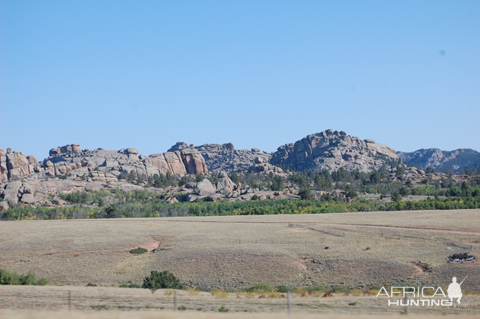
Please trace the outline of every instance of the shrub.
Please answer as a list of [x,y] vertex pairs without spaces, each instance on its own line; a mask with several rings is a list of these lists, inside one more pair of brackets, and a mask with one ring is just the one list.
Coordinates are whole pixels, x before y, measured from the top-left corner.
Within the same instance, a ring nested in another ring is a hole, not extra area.
[[118,218],[117,209],[116,205],[111,204],[111,205],[107,207],[104,209],[105,213],[105,217],[108,218]]
[[187,310],[187,307],[184,305],[182,305],[178,307],[179,312],[180,311],[184,311]]
[[273,289],[271,285],[267,283],[263,282],[261,282],[249,288],[247,288],[247,291],[252,292],[260,292],[264,293],[265,292],[269,292],[273,291]]
[[308,287],[305,289],[309,292],[326,292],[328,290],[325,286],[319,285],[316,285]]
[[148,252],[148,250],[144,248],[140,247],[133,249],[129,251],[132,254],[142,254]]
[[181,284],[179,279],[174,275],[168,271],[159,272],[155,271],[151,271],[150,276],[145,277],[143,283],[142,288],[150,289],[154,293],[158,289],[166,289],[164,288],[173,289],[184,289],[184,286]]
[[204,177],[204,174],[200,173],[201,174],[196,175],[195,180],[195,182],[199,183],[199,182],[203,181]]
[[227,312],[230,310],[222,305],[218,310],[218,312]]
[[298,194],[302,200],[312,200],[313,198],[312,194],[311,193],[310,189],[306,188],[304,188],[300,190]]
[[288,291],[293,292],[294,290],[295,289],[287,285],[282,285],[280,286],[276,289],[276,290],[281,293],[287,293]]
[[14,272],[13,273],[6,271],[8,270],[0,269],[0,285],[46,285],[48,284],[48,280],[44,278],[39,278],[41,279],[37,280],[36,281],[35,274],[31,272],[25,275],[20,275]]
[[129,282],[121,284],[121,285],[118,286],[121,288],[142,288],[142,286],[138,284],[132,283],[130,280]]

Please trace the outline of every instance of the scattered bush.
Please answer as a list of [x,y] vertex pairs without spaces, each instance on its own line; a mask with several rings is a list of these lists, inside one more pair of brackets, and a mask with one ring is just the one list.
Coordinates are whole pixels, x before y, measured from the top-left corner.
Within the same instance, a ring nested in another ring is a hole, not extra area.
[[187,307],[185,305],[182,305],[178,306],[178,308],[179,311],[183,311],[187,310]]
[[132,283],[130,280],[129,282],[121,284],[121,285],[118,286],[121,288],[142,288],[142,286],[138,284]]
[[43,277],[36,281],[36,275],[31,272],[25,275],[20,275],[14,272],[9,272],[4,269],[0,269],[0,285],[48,285],[48,280]]
[[296,289],[294,288],[293,288],[287,285],[282,285],[280,286],[276,289],[276,290],[281,293],[287,293],[288,291],[292,292]]
[[148,250],[144,248],[140,247],[133,249],[129,251],[132,254],[142,254],[148,252]]
[[304,189],[300,189],[299,193],[298,193],[301,199],[304,200],[312,200],[313,198],[311,191],[307,188],[302,188]]
[[218,312],[227,312],[230,310],[222,305],[218,310]]
[[145,277],[143,283],[142,288],[150,289],[154,293],[158,289],[166,289],[164,288],[173,289],[184,289],[184,286],[181,284],[179,279],[169,271],[158,272],[152,270],[150,276]]
[[273,290],[272,286],[270,284],[263,282],[261,282],[249,288],[247,288],[247,291],[252,292],[264,293],[267,292],[272,292]]

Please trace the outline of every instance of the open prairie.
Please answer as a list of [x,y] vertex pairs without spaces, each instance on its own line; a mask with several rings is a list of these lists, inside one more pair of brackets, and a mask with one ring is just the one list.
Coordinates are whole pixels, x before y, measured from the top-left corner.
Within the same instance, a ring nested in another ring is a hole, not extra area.
[[[453,276],[460,278],[468,277],[462,285],[463,291],[478,291],[480,286],[480,265],[478,260],[460,263],[448,263],[448,257],[455,253],[469,252],[478,258],[480,254],[480,210],[451,210],[447,211],[411,211],[347,213],[335,214],[159,218],[141,219],[68,220],[42,221],[9,221],[0,223],[0,268],[23,273],[30,271],[49,280],[52,285],[66,285],[78,287],[31,287],[1,287],[0,292],[3,301],[0,308],[29,308],[50,309],[40,301],[29,303],[29,294],[38,295],[35,289],[47,289],[39,295],[53,293],[58,289],[68,290],[75,289],[101,295],[126,295],[124,302],[128,304],[132,294],[146,294],[138,297],[141,305],[134,309],[148,309],[148,299],[157,297],[146,290],[112,288],[126,282],[141,284],[143,278],[153,270],[169,270],[188,285],[200,289],[248,287],[263,281],[275,286],[284,284],[294,286],[323,285],[330,287],[340,286],[362,291],[374,286],[398,284],[448,286]],[[349,312],[375,308],[374,296],[350,296],[358,300],[358,307],[348,307],[345,297],[323,298],[317,297],[299,299],[298,304],[306,304],[298,309],[304,311],[315,309],[315,304],[330,304],[339,298],[339,307]],[[239,311],[277,311],[276,306],[243,307],[238,305],[251,301],[244,296],[232,295],[223,300]],[[215,306],[199,306],[197,301],[188,302],[188,308],[211,311],[222,303],[217,300]],[[25,296],[25,303],[7,302],[9,294]],[[147,248],[150,252],[140,255],[131,255],[128,250],[137,247]],[[470,295],[470,303],[478,313],[478,297]],[[108,309],[122,309],[122,303],[115,303]],[[280,303],[283,310],[285,301],[278,298],[271,301]],[[102,287],[79,287],[91,283]]]

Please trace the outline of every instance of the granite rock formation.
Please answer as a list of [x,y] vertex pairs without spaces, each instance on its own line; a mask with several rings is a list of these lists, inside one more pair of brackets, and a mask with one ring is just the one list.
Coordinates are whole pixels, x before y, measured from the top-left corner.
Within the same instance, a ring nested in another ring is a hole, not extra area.
[[0,147],[0,181],[5,182],[19,180],[25,177],[32,179],[45,179],[49,177],[68,175],[71,180],[79,178],[91,181],[114,182],[119,174],[127,175],[132,171],[145,178],[169,172],[174,175],[195,174],[206,174],[208,170],[205,161],[200,153],[194,149],[154,154],[147,156],[139,155],[139,151],[133,147],[116,151],[104,150],[100,148],[92,151],[88,150],[81,150],[78,143],[50,149],[49,157],[38,163],[34,156],[27,156],[21,152],[12,151],[8,148],[6,155]]
[[289,168],[289,169],[301,171],[311,170],[318,171],[324,169],[331,171],[336,170],[342,167],[349,171],[353,171],[358,170],[362,172],[369,172],[389,165],[389,162],[399,160],[398,156],[393,149],[369,139],[362,140],[357,137],[351,136],[342,131],[335,131],[330,129],[322,132],[310,135],[292,144],[286,144],[279,147],[270,160],[271,164]]
[[243,171],[248,170],[251,166],[255,165],[255,160],[261,158],[263,162],[268,163],[271,157],[271,153],[262,152],[257,148],[253,148],[250,150],[236,150],[233,143],[219,144],[206,144],[195,147],[191,144],[191,146],[183,142],[178,142],[168,150],[169,152],[190,149],[194,149],[201,153],[204,159],[209,171],[215,172],[228,171]]

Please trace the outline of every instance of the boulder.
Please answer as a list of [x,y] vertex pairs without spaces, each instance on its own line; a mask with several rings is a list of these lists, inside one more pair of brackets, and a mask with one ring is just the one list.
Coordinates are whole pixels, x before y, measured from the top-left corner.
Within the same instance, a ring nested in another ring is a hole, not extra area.
[[208,179],[203,179],[201,182],[197,183],[197,185],[194,192],[200,196],[208,196],[215,193],[216,191],[215,187],[214,187]]
[[8,202],[4,201],[0,201],[0,213],[2,213],[8,209],[9,209],[9,206]]
[[226,197],[224,195],[219,193],[214,193],[216,194],[212,194],[207,197],[208,200],[211,201],[215,202],[221,200],[222,200]]
[[8,201],[14,204],[18,204],[19,190],[22,185],[23,184],[19,181],[14,181],[5,185],[5,187],[2,194],[2,198],[6,201]]
[[29,193],[24,193],[26,194],[23,194],[20,200],[23,203],[29,204],[33,204],[35,201],[34,197],[33,195]]
[[217,185],[216,185],[218,190],[222,190],[221,189],[227,188],[233,191],[233,190],[237,188],[236,184],[230,179],[228,175],[225,171],[221,171],[219,174],[218,179]]

